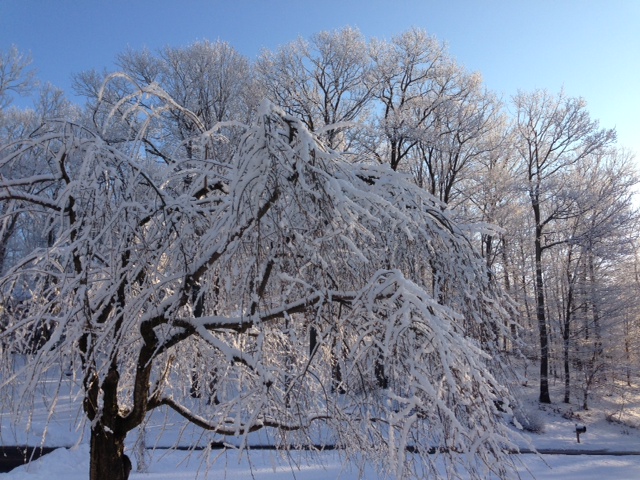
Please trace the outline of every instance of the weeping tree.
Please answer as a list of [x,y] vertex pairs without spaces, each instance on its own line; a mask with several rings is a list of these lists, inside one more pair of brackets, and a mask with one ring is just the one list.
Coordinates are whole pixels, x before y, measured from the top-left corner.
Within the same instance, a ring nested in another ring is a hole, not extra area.
[[[499,358],[493,354],[499,327],[505,323],[505,305],[459,225],[454,224],[435,198],[386,166],[342,160],[341,154],[326,148],[302,121],[265,102],[245,131],[231,160],[206,157],[214,149],[194,148],[201,156],[174,162],[161,161],[144,149],[168,109],[196,116],[175,102],[155,84],[135,91],[117,106],[122,115],[105,115],[100,129],[68,123],[51,123],[3,151],[1,157],[0,202],[18,203],[49,228],[55,241],[26,255],[0,278],[3,305],[21,299],[21,308],[7,309],[1,327],[2,367],[8,369],[10,357],[45,326],[49,335],[32,349],[21,372],[2,371],[2,389],[17,387],[16,404],[34,393],[37,383],[60,368],[60,356],[71,359],[73,371],[82,378],[82,409],[90,426],[90,479],[127,479],[131,465],[123,449],[127,434],[141,425],[154,409],[172,411],[213,435],[231,435],[245,443],[250,433],[266,428],[282,447],[313,443],[318,437],[365,461],[371,461],[399,478],[437,474],[436,462],[443,462],[450,478],[463,471],[475,478],[508,475],[509,461],[503,451],[509,442],[499,406],[508,404],[508,394],[499,378]],[[224,140],[214,131],[202,129],[189,140],[191,146]],[[431,294],[433,264],[446,280],[446,294]],[[36,173],[24,166],[37,154],[42,168]],[[193,365],[198,365],[198,385],[191,385]],[[115,129],[120,132],[118,143],[108,141]],[[199,395],[184,394],[192,387]]]

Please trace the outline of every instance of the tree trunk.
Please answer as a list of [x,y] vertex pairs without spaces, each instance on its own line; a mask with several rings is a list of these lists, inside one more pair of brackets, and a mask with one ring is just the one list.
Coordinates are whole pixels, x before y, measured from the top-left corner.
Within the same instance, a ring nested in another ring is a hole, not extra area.
[[536,256],[536,315],[538,322],[538,331],[540,339],[540,403],[551,403],[551,398],[549,395],[549,335],[547,331],[547,318],[545,313],[544,296],[544,281],[542,277],[542,253],[541,234],[538,234],[538,228],[536,228],[535,254]]
[[[501,253],[504,267],[504,289],[509,295],[514,294],[516,298],[516,303],[519,303],[517,296],[518,292],[515,286],[512,292],[510,276],[511,263],[507,253],[507,242],[505,237],[501,235],[502,249]],[[509,340],[505,335],[505,350],[513,348],[513,342],[517,341],[518,333],[516,321],[511,317],[508,318],[508,324],[510,331],[510,336]]]
[[625,352],[626,374],[626,382],[628,387],[632,386],[631,385],[631,373],[630,375],[631,369],[630,346],[630,335],[631,335],[629,323],[629,319],[627,315],[625,315],[624,323],[625,329],[624,344],[625,342]]
[[583,391],[583,410],[587,411],[589,409],[588,406],[588,394],[589,390],[588,386],[586,386]]
[[564,403],[570,403],[570,393],[571,389],[570,372],[570,354],[569,356],[571,333],[571,326],[573,306],[573,299],[575,275],[571,273],[571,269],[573,249],[570,246],[567,257],[567,264],[566,273],[568,288],[566,299],[566,305],[564,315],[563,342],[564,378],[565,382]]
[[5,261],[7,254],[7,245],[12,236],[14,232],[18,216],[16,213],[5,218],[2,222],[0,229],[0,274],[3,274],[5,269]]
[[563,351],[564,373],[565,386],[564,399],[564,403],[570,403],[570,393],[571,389],[570,372],[570,358],[569,354],[570,344],[571,311],[572,305],[572,285],[569,288],[569,293],[567,301],[567,306],[565,314],[563,334]]
[[532,319],[533,317],[529,300],[528,299],[529,296],[527,292],[528,288],[527,284],[527,280],[525,272],[527,266],[526,259],[526,255],[524,251],[524,248],[521,243],[520,247],[520,251],[521,255],[520,260],[520,275],[519,279],[526,315],[526,325],[521,325],[527,330],[533,330],[533,324]]
[[535,243],[536,294],[536,308],[540,345],[540,390],[539,403],[551,403],[549,391],[548,378],[549,348],[549,340],[546,322],[544,287],[543,273],[542,268],[542,228],[540,222],[540,208],[538,202],[532,202],[536,222]]
[[91,428],[90,453],[90,480],[127,480],[132,467],[131,461],[128,456],[124,454],[124,445],[125,435],[117,435],[102,425],[98,424]]
[[601,336],[599,305],[599,300],[597,297],[597,289],[595,276],[594,257],[590,247],[589,246],[588,259],[589,265],[590,287],[591,302],[593,318],[594,331],[595,341],[594,345],[595,351],[595,362],[603,355],[603,350]]

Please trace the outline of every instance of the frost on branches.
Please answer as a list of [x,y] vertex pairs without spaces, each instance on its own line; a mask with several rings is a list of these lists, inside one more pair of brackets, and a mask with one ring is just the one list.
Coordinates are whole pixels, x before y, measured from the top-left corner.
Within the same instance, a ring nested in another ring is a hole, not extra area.
[[[482,479],[488,471],[507,476],[507,429],[497,407],[509,395],[492,374],[497,368],[492,346],[506,316],[500,299],[466,237],[434,198],[385,166],[345,161],[341,155],[325,148],[302,122],[265,103],[245,131],[231,159],[207,158],[208,144],[224,140],[218,131],[202,131],[188,141],[190,158],[179,158],[185,144],[164,144],[163,158],[149,154],[151,142],[161,142],[166,113],[180,109],[155,88],[148,88],[140,96],[154,101],[118,105],[104,120],[100,130],[66,123],[52,124],[2,151],[0,197],[7,210],[24,212],[42,227],[47,240],[7,271],[0,284],[4,309],[0,337],[3,357],[2,388],[20,383],[21,399],[33,392],[48,370],[59,368],[62,358],[82,380],[84,413],[91,426],[91,478],[127,478],[130,465],[123,451],[126,434],[142,424],[152,409],[170,409],[219,439],[221,434],[245,440],[251,432],[267,428],[280,447],[323,443],[337,445],[351,460],[373,462],[398,479],[436,474],[436,462],[446,462],[449,476],[465,470]],[[21,351],[29,361],[21,372],[10,371],[11,357]]]

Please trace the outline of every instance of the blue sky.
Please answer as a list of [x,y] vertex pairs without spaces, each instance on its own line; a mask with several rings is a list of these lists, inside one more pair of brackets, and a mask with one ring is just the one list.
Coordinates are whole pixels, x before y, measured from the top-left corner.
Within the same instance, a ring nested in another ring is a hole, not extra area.
[[273,49],[300,36],[307,37],[318,31],[336,29],[349,25],[357,27],[368,37],[388,38],[413,26],[424,28],[448,44],[451,54],[470,70],[482,73],[486,85],[507,99],[521,89],[545,88],[556,93],[563,87],[570,96],[582,96],[587,100],[591,114],[605,127],[617,127],[620,144],[635,151],[640,159],[640,0],[325,0],[319,1],[293,0],[0,0],[0,50],[13,44],[32,54],[40,78],[70,92],[71,74],[92,68],[111,68],[115,55],[128,47],[157,49],[165,45],[184,46],[201,39],[226,40],[242,53],[253,59],[262,48]]

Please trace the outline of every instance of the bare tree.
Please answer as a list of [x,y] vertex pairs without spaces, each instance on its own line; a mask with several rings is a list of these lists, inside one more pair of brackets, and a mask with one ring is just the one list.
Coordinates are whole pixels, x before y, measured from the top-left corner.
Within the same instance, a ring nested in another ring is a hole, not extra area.
[[[13,101],[13,95],[22,95],[30,92],[35,85],[34,71],[29,68],[32,61],[29,55],[20,52],[16,46],[12,46],[7,52],[0,51],[0,144],[5,144],[28,133],[30,129],[35,128],[34,112],[7,108]],[[0,207],[0,275],[3,271],[8,248],[7,244],[16,227],[19,216],[15,213],[12,205],[6,204]],[[4,172],[0,168],[0,179]]]
[[540,402],[550,403],[548,380],[549,344],[543,271],[543,253],[565,239],[548,240],[547,234],[559,221],[575,215],[577,206],[570,191],[564,187],[570,177],[570,168],[603,149],[615,140],[615,131],[600,129],[597,122],[589,117],[584,99],[566,97],[563,92],[555,96],[543,91],[535,91],[531,93],[519,93],[513,100],[516,111],[516,146],[522,165],[522,175],[528,191],[533,219],[533,229],[536,288],[536,314],[538,326],[540,347]]
[[434,120],[433,112],[441,103],[456,74],[457,66],[448,56],[444,46],[421,29],[413,29],[393,38],[390,42],[375,40],[371,42],[370,54],[374,63],[371,79],[375,99],[382,105],[370,144],[370,150],[381,163],[388,163],[395,171],[423,137],[423,133],[431,127]]
[[584,326],[578,362],[581,367],[583,396],[582,400],[583,408],[588,409],[588,397],[595,386],[599,386],[607,376],[612,376],[620,361],[619,346],[621,340],[620,325],[634,308],[634,302],[623,301],[625,291],[629,289],[629,279],[616,274],[620,265],[632,263],[637,236],[639,216],[633,201],[633,191],[638,182],[638,174],[631,156],[614,148],[599,155],[592,155],[577,172],[587,191],[580,199],[582,213],[579,219],[581,230],[572,240],[580,247],[583,258],[583,304]]
[[454,202],[463,202],[469,199],[466,193],[469,177],[468,172],[477,173],[498,148],[506,149],[504,135],[505,129],[500,104],[493,94],[483,90],[480,75],[453,70],[455,78],[450,79],[451,84],[431,111],[429,123],[424,125],[418,134],[419,141],[414,152],[408,160],[409,167],[416,177],[416,182],[452,208]]
[[268,98],[281,107],[288,113],[301,118],[310,130],[320,133],[329,147],[345,149],[348,145],[344,136],[347,131],[345,123],[358,121],[367,114],[371,99],[370,64],[367,45],[363,36],[358,30],[347,27],[341,30],[321,32],[312,36],[309,41],[299,39],[280,48],[276,52],[264,51],[256,63],[258,82]]
[[[12,108],[0,113],[0,144],[4,145],[13,144],[17,149],[21,148],[20,139],[25,138],[38,130],[47,119],[58,117],[71,119],[77,117],[77,112],[66,99],[61,91],[49,84],[44,84],[38,91],[38,95],[33,109],[22,109]],[[47,226],[34,221],[30,216],[30,209],[24,209],[14,202],[5,202],[0,205],[0,273],[2,273],[11,265],[37,245],[52,241]],[[34,151],[31,162],[22,166],[24,170],[19,174],[26,175],[27,170],[35,174],[43,167],[38,153]],[[0,166],[0,178],[17,174],[5,166]],[[20,187],[27,193],[34,188],[24,185]]]
[[22,95],[31,91],[35,85],[35,72],[30,67],[32,60],[30,55],[20,52],[16,46],[12,46],[7,52],[0,52],[0,111],[8,107],[13,101],[11,94]]
[[[109,123],[111,143],[127,140],[133,131],[143,132],[140,137],[148,154],[154,155],[166,162],[175,164],[202,156],[220,161],[233,155],[227,148],[237,144],[235,137],[240,134],[240,129],[234,129],[234,122],[248,123],[257,105],[251,67],[247,59],[226,42],[201,41],[184,48],[166,47],[156,54],[147,50],[137,51],[129,50],[118,56],[117,63],[122,71],[111,76],[106,72],[87,71],[76,75],[74,83],[77,92],[87,97],[93,121],[99,128],[104,128],[108,118],[116,112],[121,123]],[[154,85],[170,96],[174,104],[181,108],[168,108],[153,95],[141,100],[138,95],[143,87],[148,90]],[[152,124],[143,124],[133,115],[139,102],[145,102],[146,108],[159,108],[158,114],[145,119]],[[229,142],[210,142],[218,134],[224,134]]]

